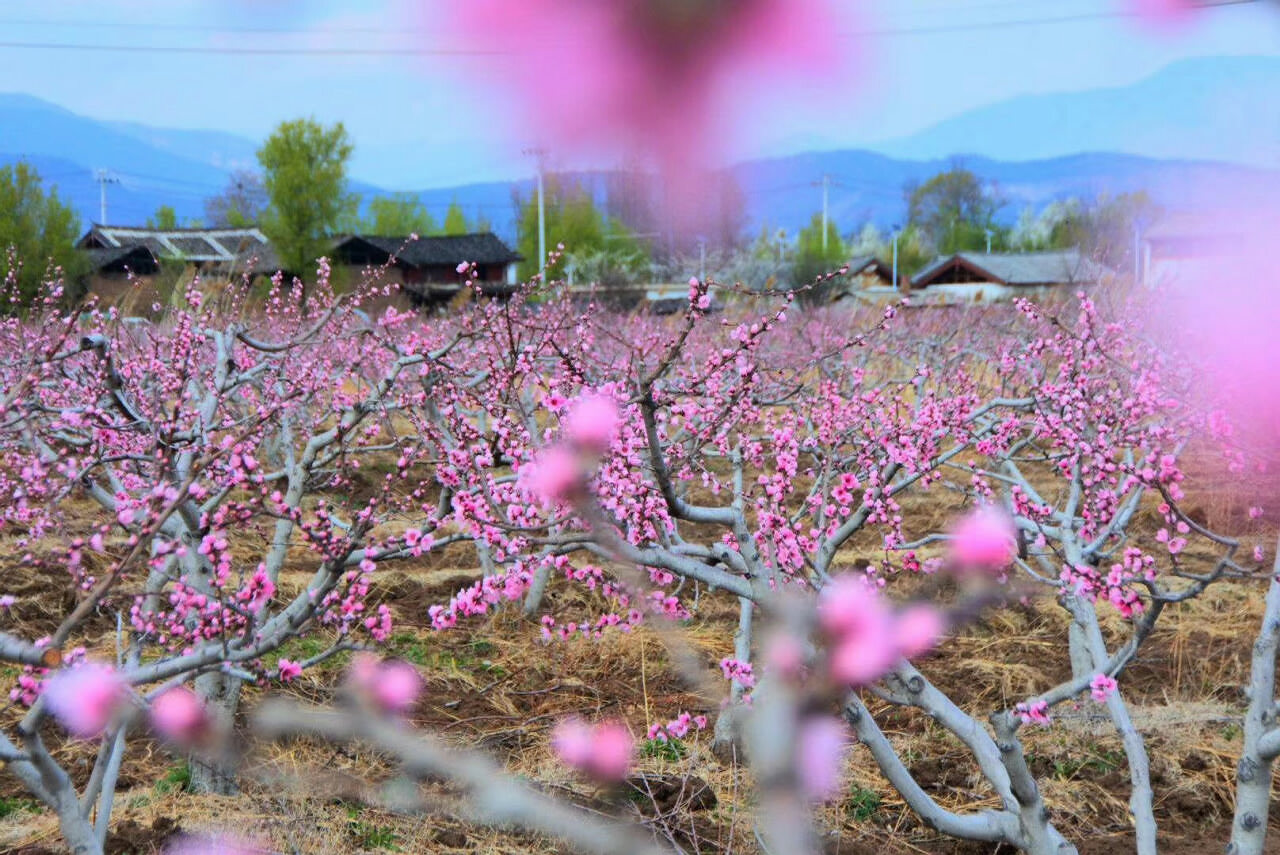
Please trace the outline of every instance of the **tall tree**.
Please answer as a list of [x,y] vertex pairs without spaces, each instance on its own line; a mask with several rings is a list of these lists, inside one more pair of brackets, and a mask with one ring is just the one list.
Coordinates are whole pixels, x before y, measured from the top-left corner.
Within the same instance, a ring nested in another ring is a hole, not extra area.
[[258,223],[269,200],[260,174],[256,171],[242,169],[231,172],[227,185],[221,194],[207,199],[204,204],[206,222],[212,227],[244,228]]
[[909,222],[940,252],[945,254],[962,250],[977,250],[985,247],[988,231],[995,237],[1004,234],[993,219],[999,203],[992,189],[981,181],[973,172],[961,166],[956,167],[934,176],[923,184],[909,184],[906,189]]
[[440,234],[440,226],[417,197],[407,193],[399,193],[388,196],[376,197],[370,200],[366,216],[361,222],[359,231],[377,236],[402,237],[414,234],[421,236]]
[[466,216],[459,202],[455,197],[447,210],[444,222],[443,234],[451,236],[463,235],[469,233],[470,227]]
[[328,240],[342,224],[355,222],[359,198],[347,191],[346,169],[353,147],[341,122],[327,128],[311,118],[283,122],[258,151],[258,158],[264,172],[264,184],[269,202],[262,216],[262,229],[275,246],[283,267],[302,276],[315,267],[316,260],[326,252]]
[[[65,281],[72,284],[87,269],[85,258],[73,247],[79,235],[80,223],[73,209],[62,202],[53,188],[46,191],[37,170],[24,160],[0,168],[0,283],[13,279],[16,283],[20,303],[27,304],[38,295],[52,268],[61,268]],[[10,308],[0,304],[0,312]]]
[[148,228],[153,228],[163,230],[170,230],[178,228],[178,221],[175,209],[171,206],[167,205],[161,205],[157,209],[154,215],[148,219],[146,224]]
[[[824,247],[822,214],[814,213],[809,224],[798,233],[793,271],[793,284],[798,287],[811,285],[817,277],[832,272],[848,261],[848,252],[834,221],[829,218],[826,224],[826,238]],[[833,283],[828,282],[805,291],[803,297],[807,302],[825,302]]]
[[[585,257],[606,253],[627,267],[636,268],[648,262],[648,249],[616,218],[606,218],[596,206],[590,195],[580,186],[567,184],[555,176],[548,176],[544,184],[547,195],[545,206],[546,242],[549,251],[559,244],[565,245],[566,255],[547,270],[547,279],[563,278],[573,255]],[[524,281],[539,271],[543,262],[538,256],[538,208],[536,193],[527,199],[515,198],[519,215],[517,224],[518,250],[524,259],[519,268],[519,275]],[[601,266],[596,259],[592,266]]]

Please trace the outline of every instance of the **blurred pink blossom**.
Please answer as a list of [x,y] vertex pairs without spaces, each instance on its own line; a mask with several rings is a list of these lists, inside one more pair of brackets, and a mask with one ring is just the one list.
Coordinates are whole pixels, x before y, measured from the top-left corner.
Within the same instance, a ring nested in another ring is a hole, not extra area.
[[290,682],[300,676],[302,672],[301,664],[290,660],[286,658],[281,658],[278,663],[279,677],[283,682]]
[[91,663],[58,671],[44,685],[43,696],[50,711],[71,734],[83,738],[98,736],[108,725],[119,710],[128,702],[129,688],[122,676],[112,667]]
[[1144,24],[1164,28],[1175,27],[1186,23],[1195,7],[1191,0],[1125,0],[1125,6],[1128,13],[1135,16]]
[[818,610],[820,626],[834,638],[829,658],[830,675],[842,684],[861,685],[875,680],[891,667],[900,655],[895,629],[895,616],[878,592],[859,576],[846,576],[835,579],[824,588],[820,596]]
[[562,720],[554,729],[551,740],[552,748],[563,763],[603,781],[618,781],[625,777],[632,761],[634,750],[634,740],[624,723],[614,721],[591,725],[576,718]]
[[578,458],[567,449],[559,446],[553,446],[542,451],[522,472],[527,488],[547,502],[559,501],[570,497],[579,485],[583,475],[582,466]]
[[896,631],[897,643],[902,657],[913,658],[931,650],[945,631],[946,627],[946,618],[937,608],[923,604],[916,604],[905,609],[897,616]]
[[347,673],[348,684],[383,711],[394,714],[402,714],[412,709],[423,689],[423,681],[416,668],[410,663],[398,660],[380,661],[374,654],[362,653],[355,656]]
[[1014,557],[1016,549],[1016,534],[1012,519],[1003,511],[993,506],[987,505],[970,512],[957,523],[951,532],[950,555],[956,569],[961,572],[984,571],[998,571],[1007,567]]
[[162,693],[153,699],[150,706],[150,720],[153,729],[164,738],[179,744],[189,744],[198,741],[208,728],[209,721],[205,708],[194,692],[184,686],[178,686]]
[[482,0],[450,3],[456,43],[501,54],[494,83],[508,94],[536,135],[559,148],[593,152],[619,146],[644,149],[667,175],[671,188],[697,192],[681,183],[709,160],[712,143],[730,138],[737,114],[758,103],[761,87],[792,82],[807,89],[828,82],[852,49],[838,40],[840,24],[830,0]]
[[850,747],[851,739],[847,728],[843,722],[831,716],[811,716],[801,723],[798,734],[796,756],[796,770],[802,792],[810,801],[823,802],[836,797],[840,791],[844,762]]
[[569,440],[591,453],[600,454],[607,452],[617,431],[620,420],[616,401],[602,394],[588,393],[581,396],[571,403],[565,417],[565,434]]

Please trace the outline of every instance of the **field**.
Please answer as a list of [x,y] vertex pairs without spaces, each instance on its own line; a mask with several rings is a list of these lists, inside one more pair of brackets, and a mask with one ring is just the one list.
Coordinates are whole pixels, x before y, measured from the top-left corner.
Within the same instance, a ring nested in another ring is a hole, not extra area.
[[[566,714],[624,717],[636,735],[681,710],[714,714],[718,702],[690,691],[670,664],[662,640],[647,629],[606,635],[602,640],[540,641],[536,620],[522,618],[515,607],[445,632],[431,630],[425,611],[480,575],[470,546],[459,545],[438,556],[401,566],[378,578],[369,602],[390,604],[398,627],[385,652],[418,665],[428,689],[408,720],[463,746],[483,749],[541,788],[600,813],[633,817],[689,853],[762,852],[754,834],[750,771],[742,763],[713,756],[709,730],[668,746],[648,741],[634,775],[617,788],[597,788],[569,774],[547,746],[551,725]],[[348,750],[305,740],[283,745],[261,745],[236,797],[193,794],[186,762],[156,744],[134,752],[123,766],[108,853],[156,853],[174,833],[237,830],[280,852],[444,852],[531,853],[572,851],[553,840],[466,823],[448,809],[449,787],[434,787],[441,806],[435,815],[401,816],[368,806],[393,774],[385,759],[364,749]],[[1256,585],[1227,583],[1167,615],[1125,677],[1134,718],[1150,749],[1162,851],[1178,855],[1221,850],[1229,827],[1251,635],[1262,614]],[[1108,719],[1086,702],[1059,711],[1051,728],[1026,728],[1023,740],[1057,822],[1084,854],[1132,852],[1125,757]],[[1067,617],[1048,597],[989,611],[947,639],[920,668],[968,710],[995,709],[1043,689],[1070,674],[1062,641]],[[818,813],[825,853],[994,853],[1005,849],[947,839],[924,829],[860,748],[846,765],[841,798]],[[971,807],[985,792],[960,745],[919,713],[889,712],[885,726],[918,780],[943,804]],[[56,821],[7,776],[0,787],[0,851],[39,855],[61,851]],[[64,578],[46,574],[15,587],[21,567],[6,558],[0,578],[28,604],[15,614],[17,631],[34,637],[50,631],[69,591]],[[730,649],[736,610],[709,596],[684,630],[711,672]],[[312,703],[332,703],[345,657],[336,658],[282,691]],[[1226,489],[1191,498],[1216,523],[1245,525],[1239,502]],[[601,604],[576,587],[553,586],[548,607],[559,615],[600,609]],[[58,754],[76,776],[87,777],[92,755],[74,745]],[[946,495],[920,497],[909,510],[918,517],[945,514]],[[316,652],[325,646],[323,635],[291,643],[280,655]],[[102,650],[114,645],[110,620],[95,622]],[[287,572],[281,587],[303,583],[305,570]],[[247,708],[263,694],[250,689]],[[1267,851],[1280,852],[1280,834]]]

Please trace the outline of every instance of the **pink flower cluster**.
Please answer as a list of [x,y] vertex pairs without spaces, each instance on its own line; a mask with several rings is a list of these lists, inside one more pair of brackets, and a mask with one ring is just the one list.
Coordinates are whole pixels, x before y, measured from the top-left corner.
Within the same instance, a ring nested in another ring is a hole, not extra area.
[[1092,699],[1101,704],[1105,703],[1118,688],[1117,680],[1103,673],[1099,673],[1094,676],[1090,683]]
[[927,605],[915,605],[898,614],[867,578],[849,575],[837,578],[823,588],[819,598],[818,613],[820,625],[830,639],[828,666],[832,678],[841,683],[857,686],[872,683],[890,669],[899,658],[917,656],[932,648],[945,630],[946,621],[938,611]]
[[683,739],[693,730],[700,731],[705,730],[708,725],[708,718],[704,715],[693,715],[687,712],[681,712],[677,717],[664,724],[656,722],[650,725],[645,738],[664,743],[670,739]]
[[603,782],[616,782],[626,777],[632,761],[634,750],[634,739],[624,723],[616,721],[589,724],[577,718],[570,718],[560,722],[553,731],[551,739],[552,748],[563,763]]
[[423,689],[423,680],[417,669],[410,663],[398,660],[380,661],[377,656],[369,653],[359,653],[353,659],[347,673],[347,686],[376,709],[394,715],[401,715],[410,711],[416,703]]

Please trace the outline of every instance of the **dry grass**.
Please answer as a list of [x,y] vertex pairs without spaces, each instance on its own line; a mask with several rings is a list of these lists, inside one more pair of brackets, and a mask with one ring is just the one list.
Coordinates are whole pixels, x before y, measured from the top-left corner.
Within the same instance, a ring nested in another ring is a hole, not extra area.
[[[413,719],[460,745],[490,751],[519,775],[595,810],[638,816],[693,850],[719,853],[760,851],[752,833],[751,782],[745,768],[712,757],[709,733],[692,736],[681,762],[647,756],[639,769],[652,786],[673,780],[704,781],[717,797],[714,809],[655,802],[648,794],[600,794],[565,773],[548,751],[548,729],[563,714],[622,717],[638,733],[683,711],[715,713],[718,699],[701,697],[679,680],[659,639],[647,631],[542,645],[536,625],[509,609],[442,634],[429,630],[426,608],[477,577],[472,548],[462,545],[377,575],[372,601],[390,604],[398,627],[389,652],[419,664],[429,688]],[[303,741],[261,747],[239,797],[193,796],[176,783],[180,761],[148,743],[136,744],[123,770],[114,823],[117,852],[152,852],[173,831],[237,830],[281,851],[352,853],[365,851],[523,853],[565,851],[557,842],[470,825],[448,815],[449,791],[429,786],[422,793],[442,806],[432,815],[403,818],[369,806],[393,773],[382,758],[361,749],[341,750]],[[1255,585],[1223,582],[1194,602],[1170,609],[1121,683],[1151,752],[1158,813],[1168,851],[1216,851],[1226,842],[1250,645],[1263,607]],[[1067,677],[1066,614],[1046,598],[987,612],[948,641],[921,669],[963,706],[981,717]],[[1087,699],[1075,708],[1062,709],[1050,729],[1026,728],[1023,739],[1057,824],[1087,852],[1123,851],[1129,837],[1127,767],[1112,729]],[[848,765],[846,799],[820,811],[830,853],[979,853],[991,849],[941,840],[920,826],[862,751],[854,750]],[[878,718],[930,794],[946,807],[969,809],[997,805],[960,743],[920,713],[876,707]],[[0,587],[19,596],[12,630],[33,638],[48,633],[74,595],[62,572],[28,567],[0,540]],[[48,814],[29,809],[17,781],[0,775],[0,852],[59,851],[56,823]],[[685,634],[711,674],[730,651],[737,603],[705,596]],[[1209,523],[1246,535],[1262,535],[1236,484],[1221,480],[1194,501]],[[922,530],[935,529],[956,513],[963,498],[942,484],[905,500],[904,515]],[[339,656],[285,690],[315,703],[329,701],[344,661]],[[580,588],[556,584],[551,595],[556,614],[583,618],[605,610],[604,602]],[[282,596],[294,593],[312,573],[309,553],[297,550],[280,582]],[[90,623],[78,642],[101,652],[113,648],[113,622],[104,617]],[[88,776],[88,748],[70,743],[57,752],[80,783]],[[256,563],[267,532],[239,532],[234,555]],[[874,543],[856,541],[838,558],[837,570],[877,557]],[[296,641],[283,655],[324,649],[325,638]],[[1117,615],[1103,621],[1108,634],[1125,631]],[[1148,513],[1137,524],[1147,536],[1159,523]],[[73,506],[64,538],[79,535]],[[1189,560],[1208,561],[1212,553],[1190,551]],[[11,722],[18,710],[0,712],[0,722]],[[946,588],[917,588],[945,597]],[[909,594],[914,580],[896,580]]]

